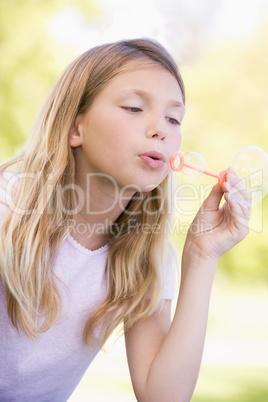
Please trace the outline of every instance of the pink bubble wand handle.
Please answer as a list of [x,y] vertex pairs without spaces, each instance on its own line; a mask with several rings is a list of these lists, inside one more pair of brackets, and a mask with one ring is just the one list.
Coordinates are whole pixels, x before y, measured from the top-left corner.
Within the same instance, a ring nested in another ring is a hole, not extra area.
[[[222,184],[227,181],[227,177],[230,172],[229,170],[225,170],[221,171],[219,175],[213,173],[207,170],[194,165],[189,164],[184,161],[184,153],[179,151],[172,154],[169,160],[172,170],[176,171],[180,171],[185,167],[189,168],[212,177],[217,178],[220,185],[220,186],[224,185]],[[179,158],[179,162],[178,164],[178,160]]]

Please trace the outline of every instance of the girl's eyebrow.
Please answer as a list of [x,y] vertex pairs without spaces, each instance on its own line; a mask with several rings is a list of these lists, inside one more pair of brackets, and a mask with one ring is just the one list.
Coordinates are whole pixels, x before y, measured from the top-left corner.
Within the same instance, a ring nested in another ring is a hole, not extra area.
[[[142,90],[133,88],[133,89],[122,90],[121,92],[129,93],[130,94],[135,94],[146,100],[149,100],[149,102],[152,98],[151,94],[149,92]],[[168,102],[169,106],[174,107],[185,108],[183,102],[176,100],[172,100]]]

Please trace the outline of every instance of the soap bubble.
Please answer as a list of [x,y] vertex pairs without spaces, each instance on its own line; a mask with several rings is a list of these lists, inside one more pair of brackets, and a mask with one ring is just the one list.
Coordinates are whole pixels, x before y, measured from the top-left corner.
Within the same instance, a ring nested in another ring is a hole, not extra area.
[[239,151],[235,158],[233,162],[232,167],[238,177],[245,181],[247,188],[251,191],[252,195],[252,200],[251,205],[255,205],[263,198],[267,191],[268,187],[268,157],[266,153],[260,148],[255,146],[249,146]]
[[[206,162],[205,160],[199,153],[191,151],[192,152],[188,152],[184,153],[184,163],[187,164],[192,165],[198,168],[203,169],[206,167]],[[190,177],[195,177],[199,176],[204,173],[193,169],[191,169],[184,165],[181,171],[181,172]]]

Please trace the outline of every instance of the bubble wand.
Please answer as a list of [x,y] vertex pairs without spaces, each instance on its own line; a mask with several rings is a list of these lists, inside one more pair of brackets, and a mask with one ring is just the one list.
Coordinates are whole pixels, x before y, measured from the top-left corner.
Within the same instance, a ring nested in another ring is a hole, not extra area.
[[[249,190],[252,192],[252,206],[262,199],[266,193],[268,188],[268,156],[261,148],[254,146],[250,146],[242,149],[236,156],[232,165],[232,169],[239,178],[244,181]],[[229,169],[223,170],[218,174],[213,173],[204,168],[188,162],[190,158],[194,159],[196,163],[205,166],[205,161],[200,154],[194,152],[184,153],[179,151],[172,154],[169,160],[172,170],[183,173],[189,176],[191,176],[188,171],[183,170],[186,168],[193,172],[196,172],[210,176],[218,179],[218,181],[221,187],[228,180],[228,174],[232,171]]]
[[227,177],[230,172],[230,170],[228,169],[222,170],[219,175],[218,175],[200,167],[190,164],[185,162],[185,160],[183,152],[179,151],[172,154],[169,160],[172,170],[176,171],[180,171],[185,167],[189,168],[198,172],[202,174],[205,174],[212,177],[217,178],[220,185],[220,186],[224,185],[222,184],[227,181]]

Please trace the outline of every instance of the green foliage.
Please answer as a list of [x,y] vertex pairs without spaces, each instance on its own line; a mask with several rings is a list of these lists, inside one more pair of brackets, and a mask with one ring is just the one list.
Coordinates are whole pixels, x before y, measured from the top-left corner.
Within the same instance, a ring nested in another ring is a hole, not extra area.
[[257,366],[258,367],[246,366],[225,366],[202,366],[196,390],[191,402],[254,402],[267,402],[268,393],[267,376],[268,372],[267,367]]
[[71,6],[79,9],[87,15],[87,19],[93,18],[97,11],[96,7],[92,1],[77,0],[76,2],[65,0],[1,0],[0,7],[0,51],[1,55],[0,74],[0,160],[12,156],[24,142],[30,131],[45,96],[56,77],[77,54],[77,49],[73,46],[57,42],[51,35],[48,28],[50,18],[61,9]]

